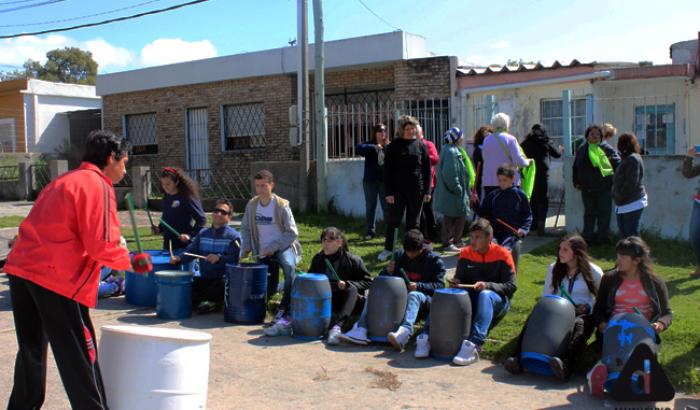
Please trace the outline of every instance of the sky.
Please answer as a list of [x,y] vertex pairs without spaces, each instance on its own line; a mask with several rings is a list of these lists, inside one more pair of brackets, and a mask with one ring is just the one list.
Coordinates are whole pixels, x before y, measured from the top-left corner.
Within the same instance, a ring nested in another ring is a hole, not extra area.
[[[428,49],[438,55],[457,56],[463,65],[505,64],[508,59],[551,63],[556,60],[567,63],[575,58],[582,62],[603,61],[651,61],[655,64],[670,64],[669,48],[672,43],[698,38],[700,27],[700,7],[697,0],[675,0],[666,2],[639,0],[599,0],[577,1],[545,0],[430,0],[323,0],[326,41],[401,30],[425,37]],[[106,73],[191,60],[283,47],[296,36],[296,0],[209,0],[209,1],[156,15],[100,26],[59,33],[0,40],[0,70],[19,68],[28,58],[44,62],[48,50],[70,46],[90,50],[99,65],[99,73]],[[159,9],[186,2],[186,0],[0,0],[0,36],[77,25]],[[309,0],[309,41],[313,42],[313,1]]]

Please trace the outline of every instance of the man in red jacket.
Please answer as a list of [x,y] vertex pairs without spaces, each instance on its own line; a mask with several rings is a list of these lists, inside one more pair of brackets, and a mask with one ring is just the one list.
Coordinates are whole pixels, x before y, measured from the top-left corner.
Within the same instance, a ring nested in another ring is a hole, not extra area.
[[88,138],[82,163],[79,168],[60,176],[44,188],[28,216],[20,226],[18,238],[7,258],[4,270],[10,279],[10,292],[18,344],[13,388],[7,409],[41,408],[45,397],[47,343],[51,344],[59,372],[72,407],[76,409],[103,409],[107,407],[100,371],[97,361],[95,332],[89,316],[89,307],[96,306],[100,267],[106,266],[119,270],[132,269],[128,251],[120,246],[120,230],[113,186],[123,178],[128,157],[127,143],[109,131],[93,131]]

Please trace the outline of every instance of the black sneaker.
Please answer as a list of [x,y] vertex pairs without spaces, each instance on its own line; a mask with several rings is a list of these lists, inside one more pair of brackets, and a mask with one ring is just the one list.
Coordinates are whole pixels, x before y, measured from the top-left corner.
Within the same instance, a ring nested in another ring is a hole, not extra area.
[[518,359],[516,357],[512,356],[506,359],[504,363],[504,367],[509,373],[514,374],[520,374],[524,371],[523,370]]
[[204,314],[213,312],[217,310],[217,306],[216,303],[209,301],[203,301],[197,306],[196,311],[199,314]]
[[549,361],[549,365],[555,377],[559,380],[563,381],[567,381],[568,377],[566,367],[561,359],[557,357],[551,357]]

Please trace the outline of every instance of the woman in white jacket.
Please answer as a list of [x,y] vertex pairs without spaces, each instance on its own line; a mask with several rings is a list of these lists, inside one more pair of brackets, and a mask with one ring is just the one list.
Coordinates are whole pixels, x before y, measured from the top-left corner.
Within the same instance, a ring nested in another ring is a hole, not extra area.
[[[566,296],[575,304],[576,318],[573,333],[564,357],[552,357],[549,364],[555,376],[562,380],[567,380],[571,374],[575,358],[585,350],[587,340],[594,330],[594,326],[591,315],[600,282],[603,275],[602,269],[590,261],[585,240],[579,234],[571,234],[564,237],[560,243],[557,261],[549,265],[545,279],[543,291],[543,296],[550,295]],[[505,362],[505,369],[515,374],[522,372],[520,360],[522,338],[527,322],[519,336],[516,350]]]

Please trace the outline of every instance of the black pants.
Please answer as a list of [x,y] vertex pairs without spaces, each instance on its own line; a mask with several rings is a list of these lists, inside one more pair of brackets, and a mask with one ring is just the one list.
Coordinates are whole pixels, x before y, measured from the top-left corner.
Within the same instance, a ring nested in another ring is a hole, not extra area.
[[584,208],[583,237],[590,245],[592,241],[607,241],[609,238],[609,231],[612,207],[612,193],[608,190],[603,190],[594,192],[582,192],[582,197]]
[[[585,314],[576,317],[571,338],[567,347],[564,357],[559,357],[565,365],[567,376],[570,376],[576,362],[576,358],[581,356],[585,350],[587,341],[593,332],[595,327],[593,323],[592,316]],[[522,340],[529,321],[529,316],[518,337],[515,350],[512,355],[519,359],[522,352]]]
[[420,229],[423,234],[425,240],[431,241],[431,242],[436,240],[436,235],[437,230],[434,213],[432,207],[432,195],[430,202],[424,202],[422,206],[422,210],[420,218]]
[[103,383],[97,359],[95,332],[89,316],[89,309],[75,301],[50,291],[24,279],[8,275],[10,282],[10,292],[19,351],[16,358],[13,389],[8,404],[8,409],[37,409],[41,407],[45,398],[47,347],[49,342],[72,409],[107,409]]
[[404,211],[406,215],[406,230],[415,229],[419,229],[419,224],[423,200],[423,196],[416,192],[408,194],[398,194],[394,196],[395,200],[394,204],[388,204],[389,211],[389,215],[387,219],[385,245],[386,250],[393,250],[393,241],[394,229],[399,227],[403,218]]
[[335,283],[332,286],[332,300],[331,304],[332,308],[332,315],[330,324],[330,328],[336,325],[342,326],[345,321],[351,316],[358,298],[358,290],[353,286],[348,286],[344,289],[339,289]]
[[208,301],[223,305],[224,293],[224,278],[193,277],[192,294],[192,306],[196,308],[202,301]]
[[532,221],[531,230],[544,229],[549,204],[548,197],[548,187],[547,174],[540,176],[536,175],[533,190],[530,200],[530,204],[532,212]]

